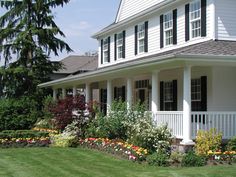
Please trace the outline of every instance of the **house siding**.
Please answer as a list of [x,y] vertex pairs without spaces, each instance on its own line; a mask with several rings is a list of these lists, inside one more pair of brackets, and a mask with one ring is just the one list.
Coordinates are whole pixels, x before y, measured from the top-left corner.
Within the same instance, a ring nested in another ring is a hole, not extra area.
[[[127,28],[123,28],[108,35],[111,36],[111,59],[110,63],[99,65],[99,67],[108,66],[118,63],[123,62],[130,60],[134,60],[143,57],[163,52],[190,45],[211,39],[213,38],[214,27],[212,18],[213,20],[214,14],[213,16],[214,9],[213,0],[208,0],[207,3],[207,37],[199,37],[194,39],[190,39],[187,43],[185,40],[185,4],[191,2],[190,0],[186,0],[174,4],[153,14],[148,18],[143,18],[135,23],[129,24]],[[177,45],[164,46],[164,48],[160,49],[160,15],[168,12],[173,10],[177,8]],[[149,24],[148,35],[148,51],[149,52],[135,55],[135,33],[134,26],[147,20]],[[124,30],[126,31],[126,57],[127,58],[115,61],[114,58],[114,34]],[[102,36],[103,38],[108,37],[106,36]]]
[[216,26],[218,39],[223,40],[236,40],[236,19],[235,21],[236,15],[236,1],[234,0],[215,0],[215,4],[216,4],[215,8],[216,12]]
[[123,0],[123,3],[122,1],[121,6],[119,14],[119,19],[118,17],[117,22],[120,21],[124,20],[134,15],[139,13],[140,12],[153,6],[163,1],[165,0],[162,0],[130,0]]

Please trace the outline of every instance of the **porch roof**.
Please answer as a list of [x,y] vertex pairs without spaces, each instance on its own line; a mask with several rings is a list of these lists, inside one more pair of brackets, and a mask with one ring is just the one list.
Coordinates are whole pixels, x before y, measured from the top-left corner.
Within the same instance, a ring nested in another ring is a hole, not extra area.
[[111,74],[111,75],[118,72],[129,71],[129,70],[146,66],[151,66],[155,64],[161,63],[174,60],[179,60],[186,61],[195,60],[197,61],[201,59],[215,60],[219,59],[223,61],[229,60],[236,62],[236,41],[230,41],[211,40],[204,42],[172,50],[152,55],[144,57],[134,60],[130,60],[122,63],[118,63],[111,66],[103,67],[90,72],[79,74],[48,82],[37,85],[40,87],[50,87],[63,84],[69,83],[80,80],[84,82],[84,83],[89,82],[92,78],[96,81],[94,78],[104,77],[106,75]]

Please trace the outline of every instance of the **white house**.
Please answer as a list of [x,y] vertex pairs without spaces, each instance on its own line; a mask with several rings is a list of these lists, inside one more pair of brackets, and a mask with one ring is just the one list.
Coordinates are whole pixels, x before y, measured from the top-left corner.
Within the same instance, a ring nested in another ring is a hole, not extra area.
[[81,87],[86,89],[86,102],[93,99],[92,92],[99,92],[100,97],[98,101],[106,104],[108,109],[114,99],[120,97],[127,102],[128,106],[139,100],[147,103],[149,111],[152,111],[154,119],[157,124],[167,123],[177,138],[182,139],[181,144],[185,145],[189,145],[193,144],[193,140],[196,136],[197,130],[202,129],[207,130],[214,127],[219,131],[223,132],[223,138],[228,139],[236,135],[236,13],[236,0],[230,0],[122,0],[114,23],[93,35],[93,38],[97,39],[99,43],[99,49],[98,68],[97,70],[45,83],[38,85],[41,87],[53,87],[55,96],[57,89],[62,88],[64,97],[66,94],[66,89],[74,87],[74,95],[76,95],[76,88]]

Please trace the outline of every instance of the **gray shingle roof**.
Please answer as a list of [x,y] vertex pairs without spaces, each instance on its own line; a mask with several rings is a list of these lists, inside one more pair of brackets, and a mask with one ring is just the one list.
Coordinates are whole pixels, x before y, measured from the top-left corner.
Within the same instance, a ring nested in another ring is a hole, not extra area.
[[97,69],[98,65],[98,57],[96,56],[80,56],[72,55],[65,58],[60,61],[63,65],[63,69],[60,70],[54,73],[61,74],[71,74],[75,73],[79,71],[91,71]]

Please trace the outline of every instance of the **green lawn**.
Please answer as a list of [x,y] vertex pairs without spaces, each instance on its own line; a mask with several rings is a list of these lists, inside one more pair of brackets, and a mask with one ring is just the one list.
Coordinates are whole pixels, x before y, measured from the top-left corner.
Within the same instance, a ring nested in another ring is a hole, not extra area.
[[210,176],[213,177],[236,177],[236,164],[232,165],[195,168],[165,168],[153,167],[146,165],[142,165],[128,161],[114,158],[115,157],[95,151],[77,148],[73,149],[67,148],[64,149],[60,148],[26,148],[24,149],[0,149],[0,176],[5,177],[76,177],[145,177],[152,177],[156,176],[167,177],[188,177],[192,176],[199,177],[203,176],[206,177]]

